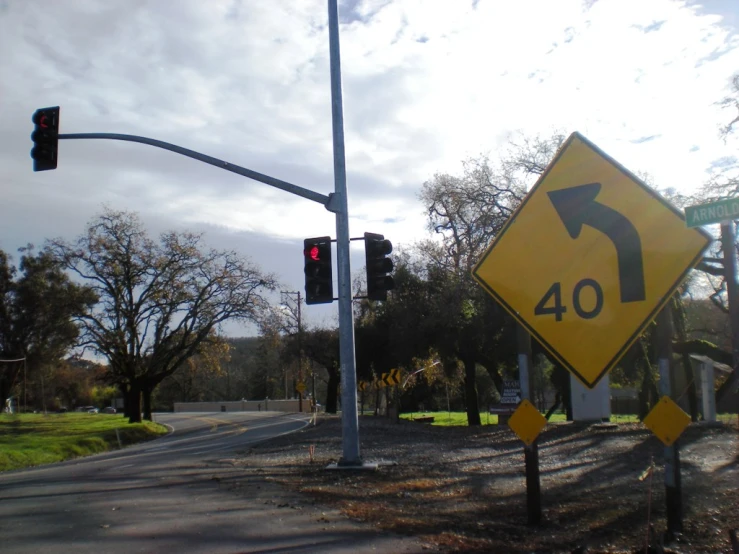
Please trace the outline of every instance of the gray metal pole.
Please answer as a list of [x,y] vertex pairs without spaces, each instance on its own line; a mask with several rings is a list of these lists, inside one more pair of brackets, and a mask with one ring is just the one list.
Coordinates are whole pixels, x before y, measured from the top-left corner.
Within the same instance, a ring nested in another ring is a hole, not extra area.
[[72,134],[62,134],[58,135],[58,140],[87,139],[106,139],[140,143],[150,145],[188,157],[240,175],[319,203],[332,211],[333,205],[331,197],[304,188],[210,156],[166,142],[144,137],[133,135],[109,133],[76,133]]
[[[526,484],[526,488],[528,523],[532,525],[540,524],[542,516],[541,493],[538,448],[538,438],[530,445],[524,445]],[[533,401],[533,381],[530,377],[532,362],[531,337],[527,330],[521,325],[517,323],[517,336],[519,371],[519,381],[522,399]]]
[[725,276],[729,308],[731,333],[731,340],[733,359],[733,363],[735,370],[739,371],[739,290],[737,286],[737,261],[736,248],[735,244],[736,240],[735,225],[733,221],[721,223],[721,236]]
[[[301,306],[302,300],[300,291],[297,291],[297,307],[298,329],[298,379],[300,384],[304,387],[303,376],[303,363],[302,340],[302,329]],[[298,390],[299,398],[299,412],[303,414],[303,390]]]
[[[664,472],[667,530],[671,534],[682,532],[683,522],[683,513],[680,466],[679,449],[677,440],[670,446],[666,446],[664,452],[665,467]],[[668,307],[664,307],[658,315],[657,320],[657,334],[658,365],[660,377],[659,386],[661,396],[673,396],[671,377],[672,339],[672,315]]]
[[344,140],[342,86],[341,82],[339,28],[337,0],[328,0],[328,19],[330,58],[334,168],[335,190],[334,194],[336,219],[337,241],[338,291],[342,414],[342,431],[343,455],[338,465],[361,465],[358,425],[353,318],[351,284],[349,223]]

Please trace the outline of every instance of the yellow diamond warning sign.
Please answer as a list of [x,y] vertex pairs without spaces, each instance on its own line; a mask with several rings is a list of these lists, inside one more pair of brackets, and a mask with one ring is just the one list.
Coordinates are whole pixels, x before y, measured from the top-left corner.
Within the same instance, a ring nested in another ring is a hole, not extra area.
[[532,444],[545,426],[547,422],[546,418],[540,413],[530,401],[523,399],[508,421],[509,426],[524,443],[528,445]]
[[667,446],[672,445],[680,436],[691,421],[689,416],[671,399],[667,396],[663,396],[660,400],[644,419],[644,425],[648,428]]
[[623,354],[653,319],[701,256],[712,239],[703,230],[687,228],[682,214],[648,186],[578,133],[573,133],[474,268],[473,277],[499,302],[565,367],[591,388],[616,365]]

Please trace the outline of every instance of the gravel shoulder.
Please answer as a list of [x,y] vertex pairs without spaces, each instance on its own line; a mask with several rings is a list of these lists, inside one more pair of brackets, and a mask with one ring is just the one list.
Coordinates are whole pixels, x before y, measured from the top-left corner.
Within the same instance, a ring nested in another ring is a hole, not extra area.
[[[569,423],[549,425],[539,438],[543,520],[541,526],[527,526],[523,451],[522,444],[506,426],[471,428],[437,427],[410,421],[395,422],[382,417],[360,417],[361,454],[365,461],[382,462],[377,471],[326,470],[326,466],[341,457],[341,427],[339,417],[322,415],[317,425],[243,451],[235,461],[246,479],[256,475],[322,505],[382,530],[418,538],[430,549],[448,552],[570,552],[587,547],[587,553],[643,551],[651,485],[651,512],[648,517],[659,533],[666,527],[662,444],[640,424],[622,424],[610,429]],[[739,528],[739,444],[736,425],[705,426],[692,424],[680,439],[685,533],[666,551],[679,552],[730,552],[728,528]],[[653,459],[656,467],[652,478],[639,479]]]

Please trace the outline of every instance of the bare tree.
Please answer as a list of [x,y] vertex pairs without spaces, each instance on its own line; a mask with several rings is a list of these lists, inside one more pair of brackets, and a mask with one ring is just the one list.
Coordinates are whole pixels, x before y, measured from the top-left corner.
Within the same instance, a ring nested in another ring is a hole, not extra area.
[[214,337],[222,323],[230,319],[257,322],[269,306],[261,292],[276,288],[275,279],[235,253],[204,248],[200,234],[164,232],[157,243],[148,237],[139,218],[133,213],[106,209],[73,244],[60,239],[48,242],[47,249],[69,270],[91,286],[100,300],[95,310],[78,318],[83,334],[83,344],[108,360],[109,379],[121,388],[126,400],[126,412],[132,422],[141,421],[141,396],[145,419],[151,419],[151,394],[161,381],[176,371]]
[[718,105],[735,113],[731,120],[725,125],[720,128],[720,134],[725,139],[733,132],[736,124],[739,123],[739,74],[737,74],[732,77],[731,93],[718,102]]

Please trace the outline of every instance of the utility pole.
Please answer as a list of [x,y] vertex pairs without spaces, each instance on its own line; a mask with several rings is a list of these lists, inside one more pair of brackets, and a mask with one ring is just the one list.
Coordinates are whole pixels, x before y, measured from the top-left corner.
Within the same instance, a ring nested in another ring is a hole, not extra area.
[[303,413],[303,393],[304,389],[303,376],[303,362],[302,339],[302,328],[301,305],[302,303],[301,294],[298,290],[297,295],[297,306],[298,328],[298,380],[301,387],[298,392],[299,404],[299,412]]
[[733,220],[721,222],[721,235],[723,255],[724,273],[727,289],[727,294],[730,320],[731,338],[733,372],[730,378],[730,388],[727,393],[739,387],[739,292],[737,284],[737,263],[736,240],[735,223]]
[[300,291],[282,291],[281,294],[287,297],[294,295],[297,298],[296,303],[296,307],[294,311],[284,300],[282,304],[290,313],[296,319],[297,325],[298,357],[298,379],[299,387],[298,391],[299,411],[301,414],[303,410],[303,395],[304,389],[300,385],[304,386],[303,379],[303,361],[302,338],[302,296]]
[[733,365],[735,372],[739,371],[739,291],[737,285],[737,269],[736,238],[735,225],[734,221],[726,221],[721,223],[721,237],[723,254],[724,272],[726,283],[729,309],[731,333],[731,341],[733,360]]

